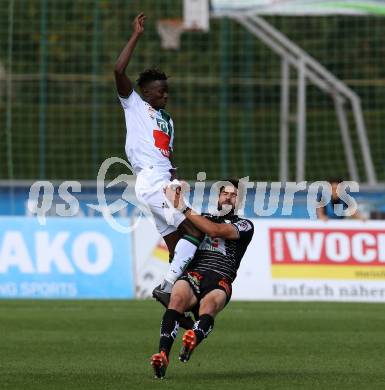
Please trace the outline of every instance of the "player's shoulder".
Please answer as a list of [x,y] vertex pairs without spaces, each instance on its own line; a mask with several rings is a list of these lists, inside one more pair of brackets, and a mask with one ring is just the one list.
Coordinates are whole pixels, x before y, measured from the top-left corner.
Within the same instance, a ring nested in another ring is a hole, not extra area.
[[131,93],[127,96],[123,96],[119,95],[118,96],[119,101],[123,107],[124,108],[129,108],[134,106],[135,105],[140,104],[143,102],[144,102],[139,94],[133,89]]
[[163,119],[167,121],[167,122],[172,121],[172,118],[170,113],[163,109],[161,109],[159,110],[161,115]]
[[236,226],[239,232],[253,232],[254,230],[254,225],[252,221],[248,219],[239,217],[238,216],[234,216],[233,221],[232,219],[231,223]]
[[126,96],[125,96],[118,94],[119,99],[126,100],[130,99],[131,98],[137,98],[141,99],[140,95],[134,90],[136,89],[132,89],[132,91]]

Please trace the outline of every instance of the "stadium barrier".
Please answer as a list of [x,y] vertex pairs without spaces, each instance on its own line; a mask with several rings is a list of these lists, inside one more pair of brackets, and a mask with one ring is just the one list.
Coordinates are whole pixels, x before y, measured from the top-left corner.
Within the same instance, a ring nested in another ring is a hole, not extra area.
[[[123,234],[114,230],[101,218],[47,218],[46,225],[40,225],[36,218],[16,217],[1,217],[0,225],[0,297],[5,298],[140,298],[149,297],[154,286],[161,281],[168,267],[168,251],[150,219],[144,218],[135,221],[129,218],[120,219],[126,224],[137,222],[136,228],[129,234]],[[346,301],[385,302],[385,221],[369,221],[365,222],[350,220],[325,222],[306,220],[261,219],[253,219],[255,234],[242,262],[234,285],[233,299],[240,300]]]

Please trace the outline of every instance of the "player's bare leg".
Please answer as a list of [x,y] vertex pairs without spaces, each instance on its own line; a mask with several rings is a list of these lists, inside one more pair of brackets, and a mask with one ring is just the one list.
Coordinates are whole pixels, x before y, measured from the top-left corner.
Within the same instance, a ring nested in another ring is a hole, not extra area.
[[187,362],[190,358],[193,351],[199,343],[203,341],[211,332],[214,326],[214,318],[225,306],[227,298],[226,294],[223,290],[216,289],[207,294],[200,302],[199,318],[195,323],[192,329],[185,332],[182,339],[182,347],[179,356],[179,360],[182,362]]
[[197,300],[189,283],[184,280],[178,280],[173,287],[170,302],[168,308],[172,310],[183,311],[189,309],[197,304]]
[[201,316],[206,314],[210,315],[214,317],[225,307],[227,299],[227,295],[223,290],[219,289],[215,289],[209,293],[200,301],[200,305],[199,314]]
[[167,246],[168,252],[169,250],[170,261],[170,263],[174,256],[175,247],[182,236],[182,233],[178,230],[176,230],[176,231],[165,236],[163,238]]
[[163,316],[160,333],[159,352],[153,355],[151,359],[151,364],[154,370],[155,376],[158,378],[164,378],[167,367],[168,367],[169,355],[171,349],[174,341],[178,333],[180,323],[180,319],[184,311],[197,304],[197,300],[194,295],[190,286],[186,281],[177,281],[174,286],[169,306]]

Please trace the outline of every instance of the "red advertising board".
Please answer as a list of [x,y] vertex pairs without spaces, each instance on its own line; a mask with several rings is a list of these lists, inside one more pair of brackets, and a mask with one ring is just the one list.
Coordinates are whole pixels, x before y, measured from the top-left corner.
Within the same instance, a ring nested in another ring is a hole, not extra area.
[[305,228],[270,228],[269,232],[272,276],[279,278],[310,278],[308,277],[327,279],[353,279],[365,277],[375,279],[385,279],[385,230],[367,229],[363,230],[351,229],[331,229]]

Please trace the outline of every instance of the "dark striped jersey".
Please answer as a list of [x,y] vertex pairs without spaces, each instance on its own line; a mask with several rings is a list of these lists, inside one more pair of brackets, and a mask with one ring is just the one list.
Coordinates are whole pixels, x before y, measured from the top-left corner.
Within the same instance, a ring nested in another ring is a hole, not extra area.
[[213,271],[218,273],[232,282],[233,282],[237,274],[238,269],[243,256],[252,238],[254,230],[253,223],[249,220],[241,218],[235,215],[215,216],[207,214],[204,216],[214,223],[231,223],[237,230],[239,234],[239,239],[232,240],[212,237],[206,235],[199,247],[193,259],[186,270],[201,271]]

